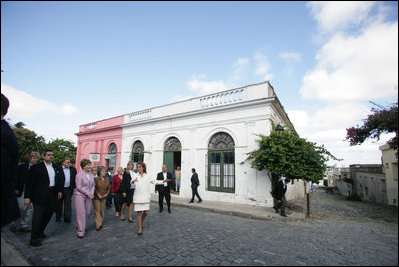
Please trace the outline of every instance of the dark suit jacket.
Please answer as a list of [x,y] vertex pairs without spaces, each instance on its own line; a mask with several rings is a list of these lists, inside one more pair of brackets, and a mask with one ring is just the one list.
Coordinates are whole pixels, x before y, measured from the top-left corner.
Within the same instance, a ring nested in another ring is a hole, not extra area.
[[[70,169],[70,187],[68,187],[72,190],[76,187],[75,180],[77,173],[76,168],[75,168],[71,166]],[[62,165],[60,166],[61,174],[64,180],[63,186],[64,188],[66,178],[65,177],[64,170],[63,172],[63,167]]]
[[199,181],[198,174],[195,172],[194,172],[191,178],[191,187],[193,188],[197,188],[199,185]]
[[[160,185],[156,185],[155,189],[159,191],[163,190],[165,189],[170,190],[172,185],[172,182],[168,182],[167,185],[167,187],[164,186],[164,184]],[[163,172],[161,172],[157,174],[157,180],[164,180]],[[171,179],[172,181],[172,174],[169,172],[167,172],[167,179]]]
[[[28,185],[25,190],[25,198],[30,198],[32,203],[45,205],[54,200],[50,190],[49,189],[49,178],[48,174],[47,169],[44,162],[39,163],[34,165],[30,168],[29,175],[29,179],[30,181]],[[55,171],[55,186],[57,193],[62,193],[63,191],[65,180],[62,169],[57,165],[53,163],[53,167]]]
[[277,183],[275,188],[273,192],[273,198],[274,196],[277,200],[281,200],[284,195],[285,195],[287,189],[287,185],[284,189],[284,184],[282,180]]
[[123,174],[123,178],[120,184],[120,192],[123,193],[127,193],[130,189],[131,183],[131,178],[130,172],[126,172],[126,170]]
[[17,188],[18,163],[19,159],[19,152],[18,143],[15,134],[11,128],[5,120],[1,120],[1,227],[5,226],[10,222],[20,217],[19,206],[14,192]]

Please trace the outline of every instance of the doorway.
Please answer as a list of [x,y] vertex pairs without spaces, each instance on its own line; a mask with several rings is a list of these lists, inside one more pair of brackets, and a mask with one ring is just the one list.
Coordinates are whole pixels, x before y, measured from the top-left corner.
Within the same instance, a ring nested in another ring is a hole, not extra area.
[[[178,166],[182,167],[181,166],[181,144],[178,138],[174,137],[171,137],[166,140],[164,147],[163,164],[167,166],[167,171],[171,173],[173,177],[174,171],[177,167]],[[172,193],[175,193],[176,189],[176,186],[175,179],[173,179]]]

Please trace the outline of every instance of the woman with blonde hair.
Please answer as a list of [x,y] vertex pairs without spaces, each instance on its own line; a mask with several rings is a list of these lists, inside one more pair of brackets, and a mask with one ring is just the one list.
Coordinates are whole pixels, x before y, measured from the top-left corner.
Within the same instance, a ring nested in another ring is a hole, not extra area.
[[171,179],[159,180],[154,179],[147,175],[146,171],[146,167],[145,163],[141,162],[137,164],[138,173],[132,183],[134,183],[136,187],[136,191],[133,197],[133,203],[135,204],[134,209],[137,213],[138,231],[137,235],[142,235],[142,224],[144,220],[148,215],[150,207],[151,189],[150,184],[156,184],[160,185],[171,181]]
[[121,189],[123,198],[123,202],[121,210],[121,220],[125,220],[124,212],[127,205],[128,207],[129,205],[129,215],[128,219],[130,223],[134,222],[132,217],[134,208],[133,198],[135,190],[135,184],[130,182],[134,179],[134,178],[136,174],[134,173],[133,168],[133,161],[128,161],[126,170],[123,174],[123,178],[121,184]]
[[106,200],[110,191],[110,185],[109,178],[106,177],[106,171],[107,171],[105,167],[100,167],[98,172],[99,176],[94,178],[95,184],[94,198],[93,201],[95,220],[96,226],[96,230],[98,231],[102,228],[102,224],[104,219],[104,214],[106,202]]

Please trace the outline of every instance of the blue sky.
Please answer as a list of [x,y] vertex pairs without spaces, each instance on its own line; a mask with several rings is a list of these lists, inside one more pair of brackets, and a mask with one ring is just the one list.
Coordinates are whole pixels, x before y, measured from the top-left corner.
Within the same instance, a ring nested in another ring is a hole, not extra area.
[[367,116],[371,107],[369,100],[384,104],[397,101],[398,67],[398,15],[397,2],[346,2],[105,2],[1,2],[1,56],[2,66],[1,81],[2,91],[12,101],[8,116],[12,123],[23,121],[27,127],[49,140],[57,137],[69,139],[75,142],[78,125],[213,92],[269,80],[301,136],[319,144],[323,144],[338,157],[345,158],[338,165],[357,163],[380,163],[379,147],[389,136],[377,143],[367,142],[361,146],[351,147],[344,141],[346,128],[359,123]]

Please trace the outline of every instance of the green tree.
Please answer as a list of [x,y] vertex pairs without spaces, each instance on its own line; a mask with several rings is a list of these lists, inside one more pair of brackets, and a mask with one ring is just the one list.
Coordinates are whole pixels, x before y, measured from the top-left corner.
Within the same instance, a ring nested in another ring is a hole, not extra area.
[[40,153],[42,152],[46,144],[43,136],[39,136],[33,131],[23,127],[26,125],[22,122],[19,122],[14,125],[13,130],[16,136],[18,142],[19,148],[20,158],[20,162],[24,162],[29,160],[29,155],[32,151],[36,151]]
[[279,134],[272,132],[269,136],[257,135],[261,138],[257,140],[259,148],[249,153],[247,158],[250,162],[252,167],[258,170],[266,170],[271,174],[272,184],[272,191],[274,188],[280,176],[284,176],[291,179],[300,179],[309,182],[316,182],[322,179],[327,169],[326,162],[330,159],[339,160],[323,147],[299,137],[296,133],[286,130]]
[[396,135],[388,141],[390,147],[397,150],[398,148],[398,102],[392,104],[388,107],[383,107],[376,104],[372,103],[378,107],[371,109],[371,114],[364,121],[363,125],[354,127],[347,128],[347,135],[346,140],[349,141],[351,146],[356,145],[360,145],[367,139],[371,137],[379,140],[381,133],[395,133]]
[[66,158],[70,158],[71,162],[74,163],[75,161],[76,155],[76,151],[77,149],[71,141],[63,139],[57,139],[59,138],[56,139],[51,141],[46,145],[46,149],[50,149],[52,150],[54,154],[54,158],[53,162],[60,165],[61,164],[63,159]]

